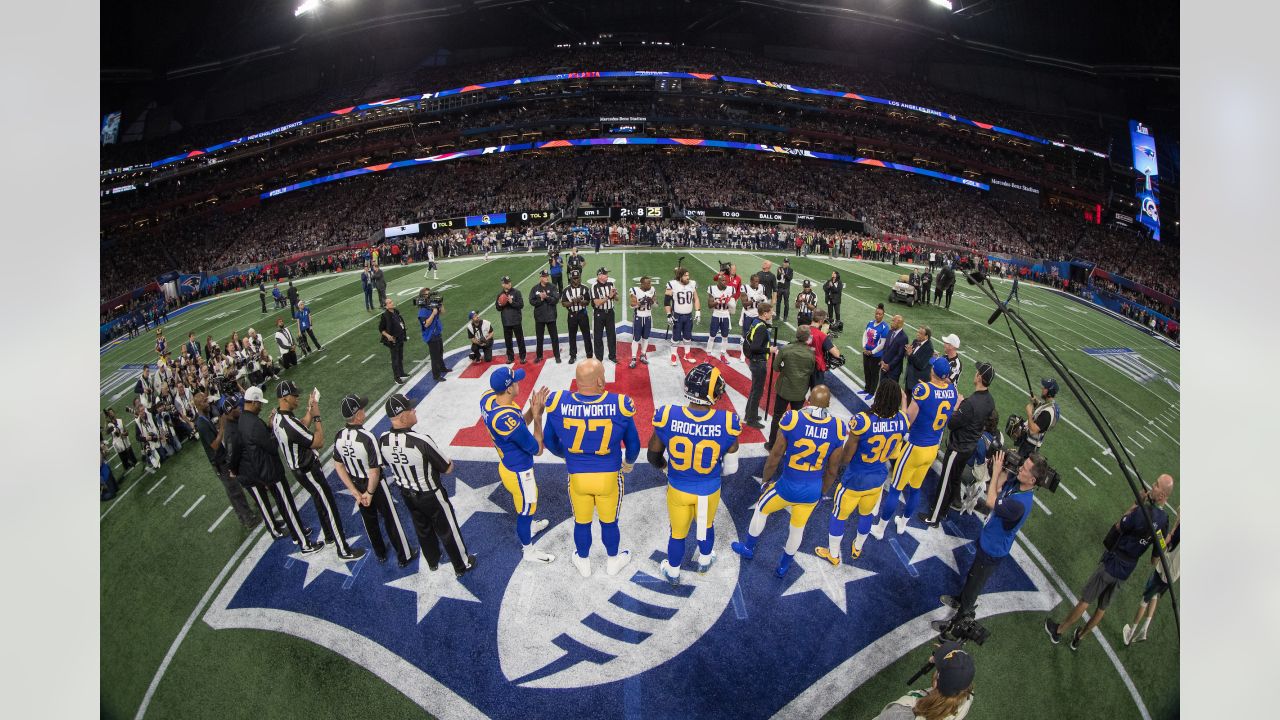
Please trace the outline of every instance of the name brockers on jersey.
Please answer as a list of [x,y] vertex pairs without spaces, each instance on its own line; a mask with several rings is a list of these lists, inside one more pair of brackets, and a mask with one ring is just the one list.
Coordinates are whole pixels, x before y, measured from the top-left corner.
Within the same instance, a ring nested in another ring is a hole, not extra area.
[[724,426],[720,425],[698,424],[676,419],[672,419],[670,422],[672,432],[676,434],[687,435],[691,435],[703,437],[719,437],[723,436],[725,430]]

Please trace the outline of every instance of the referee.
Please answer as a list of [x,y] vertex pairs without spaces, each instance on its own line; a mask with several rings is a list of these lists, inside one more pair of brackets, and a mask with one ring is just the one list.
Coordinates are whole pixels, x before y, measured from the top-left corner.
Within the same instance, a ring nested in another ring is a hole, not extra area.
[[393,506],[390,489],[382,475],[382,459],[376,437],[362,425],[366,420],[367,397],[349,393],[342,401],[341,406],[346,425],[334,437],[335,472],[356,500],[371,544],[378,562],[383,563],[387,560],[387,550],[379,525],[379,516],[395,551],[401,568],[406,567],[417,553],[411,549],[400,520]]
[[598,359],[605,357],[605,346],[602,339],[607,335],[608,343],[607,347],[609,360],[613,363],[617,363],[616,340],[616,317],[614,308],[617,298],[617,289],[609,277],[607,268],[602,267],[597,270],[596,282],[591,286],[591,295],[594,308],[594,320],[595,324],[594,343]]
[[590,326],[586,310],[590,299],[590,291],[581,284],[581,274],[579,270],[570,270],[570,283],[563,291],[561,303],[567,310],[567,319],[569,342],[569,364],[575,363],[577,358],[577,337],[580,332],[587,359],[594,358]]
[[[324,544],[309,542],[310,529],[302,525],[279,458],[276,441],[271,431],[258,415],[262,408],[264,397],[260,387],[252,386],[245,391],[243,398],[243,411],[239,413],[235,432],[228,433],[230,477],[238,479],[254,499],[273,538],[280,539],[287,531],[304,555],[320,550]],[[286,524],[284,530],[274,524],[269,498],[273,498]]]
[[306,413],[301,421],[292,414],[299,403],[299,391],[295,383],[285,379],[277,386],[278,410],[272,421],[275,434],[280,450],[299,482],[312,496],[325,540],[336,547],[338,557],[346,561],[357,560],[365,554],[364,549],[353,549],[348,545],[334,495],[325,478],[315,451],[324,445],[323,427],[317,402],[314,397],[309,398]]
[[957,385],[962,374],[962,361],[958,353],[960,346],[960,339],[953,333],[942,338],[944,345],[943,355],[947,360],[951,368],[949,378],[953,385]]
[[453,507],[441,482],[441,476],[453,472],[453,463],[444,456],[430,437],[412,430],[417,421],[416,410],[408,397],[395,393],[386,401],[385,410],[393,428],[380,435],[379,446],[383,461],[400,487],[402,497],[410,512],[424,557],[430,570],[437,570],[441,557],[441,541],[448,552],[458,578],[475,567],[476,558],[467,551]]
[[[948,508],[958,497],[962,473],[972,456],[990,418],[997,413],[995,402],[988,389],[995,377],[995,370],[989,363],[979,362],[974,379],[975,389],[974,394],[963,398],[946,423],[950,431],[945,455],[941,456],[941,468],[936,494],[929,511],[920,513],[918,517],[928,526],[937,526],[948,512]],[[954,334],[943,340],[951,347],[950,341],[956,339]]]

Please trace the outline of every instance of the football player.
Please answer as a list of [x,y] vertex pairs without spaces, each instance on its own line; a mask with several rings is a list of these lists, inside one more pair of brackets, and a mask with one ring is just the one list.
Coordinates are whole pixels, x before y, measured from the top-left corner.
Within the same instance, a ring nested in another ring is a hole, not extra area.
[[[540,422],[548,393],[547,388],[540,388],[531,395],[529,408],[522,413],[516,400],[520,387],[519,383],[526,377],[525,371],[504,366],[496,369],[489,377],[493,400],[483,419],[499,456],[498,474],[505,488],[511,493],[517,516],[517,535],[523,549],[523,560],[549,565],[556,556],[533,547],[532,537],[546,528],[549,523],[546,519],[534,521],[538,496],[534,472],[534,457],[541,454],[544,448],[542,426]],[[528,423],[533,423],[531,432]]]
[[752,274],[749,279],[749,284],[742,289],[743,299],[743,316],[740,322],[743,338],[749,333],[751,327],[758,319],[758,312],[757,308],[759,304],[770,300],[765,287],[761,283],[759,274]]
[[852,547],[851,557],[857,560],[870,531],[890,466],[901,454],[909,424],[906,413],[901,410],[902,392],[896,381],[885,378],[878,387],[870,411],[858,413],[850,419],[849,439],[829,464],[824,479],[824,492],[844,468],[844,473],[836,486],[833,509],[829,525],[829,547],[817,547],[814,552],[837,566],[841,561],[841,549],[846,521],[856,509],[858,516],[858,531]]
[[700,305],[696,281],[690,280],[689,271],[682,266],[674,269],[674,279],[668,282],[665,292],[664,303],[668,310],[668,326],[670,330],[671,348],[671,361],[673,366],[679,365],[677,354],[677,346],[683,346],[682,355],[687,359],[694,325],[701,322]]
[[726,352],[730,330],[730,319],[733,306],[735,302],[735,290],[727,285],[727,277],[723,272],[715,277],[715,285],[708,289],[711,311],[711,319],[708,339],[705,351],[708,358],[713,357],[715,342],[718,336],[721,340],[721,348],[719,357],[722,362],[727,362]]
[[[842,447],[847,437],[847,424],[831,415],[829,409],[831,394],[827,385],[816,385],[809,393],[807,406],[798,411],[789,409],[780,419],[779,432],[766,462],[762,476],[764,489],[756,504],[745,541],[732,543],[731,548],[746,559],[753,559],[755,546],[770,514],[788,507],[791,513],[789,534],[776,573],[779,578],[786,576],[801,542],[805,524],[822,495],[823,476],[831,454]],[[783,471],[776,483],[770,482],[780,465]]]
[[577,366],[575,374],[579,392],[557,391],[547,398],[544,437],[545,447],[558,457],[564,458],[567,466],[570,498],[575,520],[574,541],[576,550],[571,560],[584,578],[591,575],[589,555],[592,542],[592,520],[598,514],[601,527],[601,538],[608,555],[605,571],[614,576],[630,561],[630,550],[619,550],[620,536],[618,517],[624,490],[624,475],[631,470],[640,450],[640,442],[634,419],[635,405],[629,396],[606,392],[603,366],[599,360],[589,359]]
[[[917,382],[911,396],[914,401],[905,411],[910,424],[907,442],[893,471],[892,480],[885,493],[879,520],[872,529],[872,536],[882,539],[888,519],[894,518],[897,533],[904,532],[909,518],[915,513],[920,499],[920,489],[928,470],[937,456],[940,440],[951,414],[962,398],[955,386],[950,383],[950,365],[945,357],[937,357],[931,361],[929,382]],[[904,494],[903,514],[895,518],[899,505],[898,494]]]
[[738,438],[743,428],[737,414],[729,410],[717,410],[712,407],[725,391],[726,384],[718,369],[705,362],[694,367],[685,378],[686,406],[665,405],[656,409],[653,420],[655,431],[648,444],[648,461],[658,470],[667,469],[667,502],[671,528],[666,561],[661,564],[662,576],[673,585],[678,584],[690,526],[696,521],[696,537],[699,549],[698,572],[705,573],[715,562],[713,525],[720,498],[722,475],[732,475],[737,469]]
[[652,285],[651,279],[647,276],[643,276],[638,287],[631,288],[630,292],[629,303],[634,312],[634,316],[632,328],[632,357],[628,364],[629,368],[635,368],[637,361],[648,365],[647,350],[652,328],[652,311],[656,298],[656,289]]

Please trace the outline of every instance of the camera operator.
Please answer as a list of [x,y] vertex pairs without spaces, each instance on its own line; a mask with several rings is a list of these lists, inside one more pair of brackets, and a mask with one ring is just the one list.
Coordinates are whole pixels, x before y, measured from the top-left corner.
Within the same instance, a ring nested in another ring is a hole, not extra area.
[[469,314],[469,321],[466,328],[466,332],[471,345],[470,358],[473,362],[492,362],[493,356],[494,335],[491,323],[483,319],[478,312],[472,310]]
[[988,363],[979,363],[974,379],[975,390],[973,394],[963,398],[946,423],[950,431],[947,443],[947,452],[942,457],[936,496],[929,512],[922,513],[918,516],[927,526],[938,526],[947,513],[948,509],[956,500],[960,484],[961,475],[969,461],[985,428],[997,413],[995,402],[989,391],[989,387],[995,376],[994,368]]
[[977,599],[989,578],[1008,555],[1018,532],[1031,515],[1033,489],[1049,475],[1049,464],[1039,455],[1026,456],[1016,467],[1015,483],[1008,483],[1010,468],[1006,464],[1006,452],[1000,451],[994,454],[994,473],[987,490],[986,504],[992,509],[977,541],[978,549],[958,599],[947,594],[940,598],[942,603],[956,610],[956,614],[949,620],[932,622],[935,631],[945,634],[959,621],[974,619]]
[[961,643],[950,641],[940,643],[933,652],[929,662],[935,669],[931,686],[928,690],[914,690],[886,706],[874,720],[961,720],[968,715],[973,699],[972,687],[975,676],[975,664],[971,655],[964,650]]
[[514,364],[517,352],[522,364],[527,362],[525,343],[522,322],[522,313],[524,302],[521,292],[513,286],[510,277],[504,276],[501,280],[501,291],[496,298],[495,306],[499,311],[504,333],[504,341],[507,357],[506,364]]
[[1056,403],[1056,397],[1059,387],[1053,378],[1042,378],[1041,383],[1042,389],[1040,398],[1032,397],[1025,408],[1026,420],[1020,432],[1017,428],[1011,428],[1010,434],[1016,436],[1019,454],[1026,456],[1031,453],[1041,451],[1046,434],[1055,425],[1060,413]]
[[443,382],[448,371],[443,359],[443,331],[441,317],[445,313],[443,296],[424,287],[414,302],[417,307],[423,342],[428,345],[433,379],[437,382]]
[[385,299],[384,304],[384,312],[380,319],[379,330],[382,344],[389,348],[394,379],[397,384],[404,382],[407,378],[403,365],[404,346],[407,338],[406,327],[404,320],[392,299]]
[[550,240],[549,242],[548,255],[549,273],[551,281],[556,287],[558,295],[563,292],[563,280],[564,264],[559,251]]
[[1169,529],[1168,516],[1165,506],[1174,486],[1174,479],[1169,474],[1162,474],[1144,495],[1143,502],[1149,501],[1152,524],[1148,525],[1144,514],[1137,504],[1132,505],[1116,524],[1112,526],[1103,542],[1105,549],[1096,568],[1083,589],[1080,600],[1061,623],[1055,623],[1050,617],[1045,620],[1045,630],[1054,644],[1060,643],[1062,634],[1081,618],[1091,604],[1096,602],[1097,608],[1086,624],[1074,633],[1068,646],[1074,651],[1078,650],[1081,639],[1100,623],[1117,589],[1132,573],[1137,566],[1138,561],[1150,546],[1157,541],[1164,545],[1164,538]]

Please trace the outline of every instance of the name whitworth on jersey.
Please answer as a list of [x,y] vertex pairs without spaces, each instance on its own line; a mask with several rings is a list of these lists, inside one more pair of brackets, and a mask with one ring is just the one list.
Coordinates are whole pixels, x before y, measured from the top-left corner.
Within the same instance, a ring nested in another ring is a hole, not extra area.
[[570,417],[589,417],[612,416],[617,415],[617,409],[616,405],[594,404],[587,405],[575,404],[566,404],[560,406],[561,416]]

